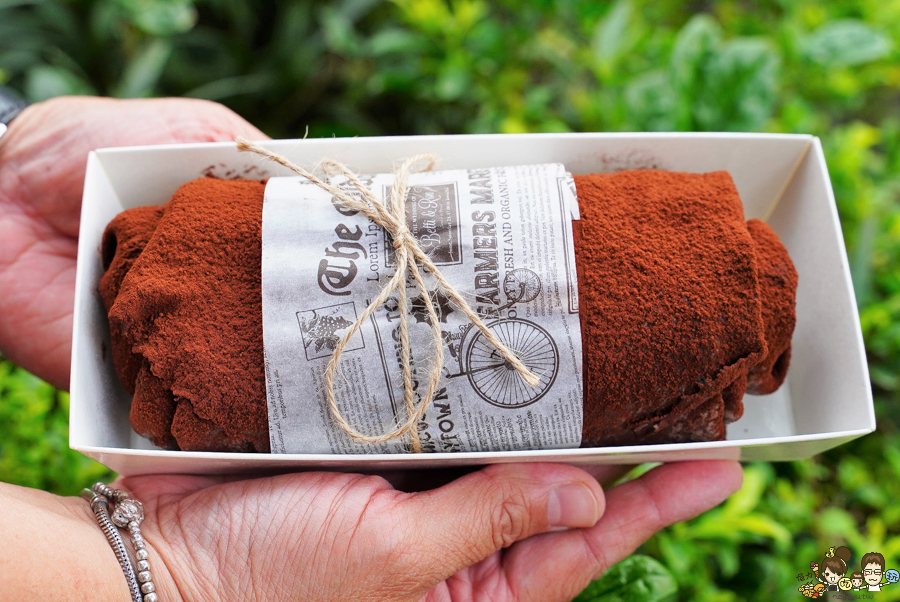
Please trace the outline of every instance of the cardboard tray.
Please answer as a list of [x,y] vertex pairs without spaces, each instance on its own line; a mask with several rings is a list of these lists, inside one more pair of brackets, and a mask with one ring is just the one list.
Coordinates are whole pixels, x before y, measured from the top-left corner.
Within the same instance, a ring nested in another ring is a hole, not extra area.
[[368,173],[391,171],[400,159],[426,151],[438,156],[438,169],[485,167],[562,161],[574,174],[644,168],[694,172],[729,170],[743,201],[746,217],[766,219],[785,244],[798,270],[797,319],[790,370],[785,384],[772,396],[745,396],[745,416],[728,427],[727,441],[679,444],[531,451],[409,455],[285,455],[163,451],[133,433],[128,422],[130,398],[118,382],[112,367],[107,319],[96,287],[102,272],[100,240],[107,223],[124,208],[165,203],[180,185],[202,175],[261,177],[289,174],[277,166],[236,150],[231,142],[97,150],[89,155],[80,228],[71,386],[70,446],[122,474],[261,472],[319,469],[371,472],[405,471],[409,469],[470,466],[501,462],[550,461],[582,465],[699,459],[792,460],[808,457],[875,430],[875,417],[862,336],[835,201],[819,139],[806,135],[683,133],[643,134],[601,134],[597,133],[402,137],[273,141],[265,145],[302,165],[312,166],[324,157],[338,158],[354,170]]

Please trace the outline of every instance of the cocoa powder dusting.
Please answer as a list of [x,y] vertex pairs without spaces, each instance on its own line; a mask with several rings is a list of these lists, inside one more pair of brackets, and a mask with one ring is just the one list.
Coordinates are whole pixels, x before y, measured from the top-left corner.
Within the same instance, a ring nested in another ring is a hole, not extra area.
[[575,236],[584,358],[585,392],[583,446],[596,446],[724,439],[725,424],[740,417],[748,372],[768,356],[761,302],[777,295],[761,295],[756,246],[745,222],[740,199],[728,172],[695,174],[644,170],[575,177],[581,213],[580,236]]
[[786,375],[790,359],[791,339],[796,320],[795,309],[798,277],[792,262],[779,238],[765,222],[753,219],[746,224],[753,239],[759,266],[759,280],[763,319],[768,350],[767,356],[749,371],[748,393],[762,395],[774,392],[782,383]]
[[[725,424],[741,417],[743,392],[769,393],[783,382],[789,358],[797,277],[786,251],[768,225],[755,220],[745,223],[739,197],[728,173],[690,174],[645,170],[575,177],[582,218],[575,226],[585,377],[583,446],[714,440],[725,437]],[[114,363],[124,386],[134,393],[130,419],[135,430],[161,447],[190,450],[269,451],[262,343],[261,278],[261,219],[264,184],[258,181],[201,179],[183,185],[166,206],[127,210],[109,224],[102,243],[107,270],[99,286],[109,314]]]
[[[147,217],[149,209],[126,211],[109,225],[102,245],[113,258],[99,289],[109,311],[111,332],[122,334],[113,338],[113,358],[123,384],[135,392],[130,419],[135,430],[162,446],[188,450],[269,451],[262,343],[261,279],[261,220],[264,183],[251,180],[221,180],[206,178],[187,183],[178,190],[155,223]],[[145,241],[142,253],[126,267],[133,248]],[[136,378],[132,376],[135,355],[141,360]],[[117,276],[122,269],[128,271],[124,278]]]

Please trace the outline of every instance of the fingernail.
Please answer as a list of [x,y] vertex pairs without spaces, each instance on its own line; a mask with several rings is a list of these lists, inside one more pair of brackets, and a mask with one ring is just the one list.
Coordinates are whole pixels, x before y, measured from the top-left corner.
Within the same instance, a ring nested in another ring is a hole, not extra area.
[[600,517],[600,511],[598,502],[594,494],[586,485],[578,484],[567,484],[557,488],[550,493],[548,500],[548,522],[551,527],[583,528],[595,526]]

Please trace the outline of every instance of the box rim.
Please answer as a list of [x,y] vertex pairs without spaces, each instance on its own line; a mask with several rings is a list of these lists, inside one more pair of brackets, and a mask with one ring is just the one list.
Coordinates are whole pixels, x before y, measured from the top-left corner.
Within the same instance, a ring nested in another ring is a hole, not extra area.
[[[819,138],[811,134],[780,133],[728,132],[559,132],[561,133],[473,134],[447,134],[388,136],[367,136],[344,138],[265,139],[257,142],[264,146],[272,145],[347,142],[355,142],[375,143],[383,141],[396,141],[416,140],[426,142],[430,140],[449,139],[465,139],[474,141],[498,138],[540,139],[555,138],[643,138],[647,139],[658,138],[721,139],[762,140],[804,140],[811,141]],[[232,141],[215,142],[176,143],[155,145],[142,145],[98,148],[93,151],[101,157],[108,154],[119,154],[152,150],[219,148],[229,148],[237,145]]]
[[197,459],[240,460],[258,460],[265,458],[265,462],[280,463],[291,463],[344,464],[353,459],[391,463],[422,463],[439,461],[444,459],[487,460],[502,458],[520,458],[524,460],[558,456],[580,457],[629,455],[638,453],[688,451],[753,447],[859,437],[871,433],[874,429],[865,428],[837,432],[750,439],[608,447],[482,452],[441,452],[422,454],[274,454],[192,451],[174,451],[155,449],[114,448],[95,446],[82,446],[74,448],[85,453],[106,454],[116,454],[127,456]]

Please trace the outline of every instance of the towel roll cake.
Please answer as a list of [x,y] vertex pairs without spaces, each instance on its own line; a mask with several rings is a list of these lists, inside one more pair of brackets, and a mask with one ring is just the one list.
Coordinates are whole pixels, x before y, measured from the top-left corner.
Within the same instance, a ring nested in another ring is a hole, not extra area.
[[[584,447],[718,440],[725,438],[725,425],[741,417],[744,393],[763,394],[774,392],[786,377],[795,318],[796,270],[776,234],[761,220],[745,221],[739,196],[727,171],[699,174],[644,170],[574,176],[582,219],[574,227],[584,359]],[[261,242],[264,182],[202,178],[183,185],[166,205],[125,210],[108,225],[101,246],[106,271],[98,286],[108,313],[114,364],[122,384],[134,395],[129,419],[136,432],[167,449],[254,452],[269,452],[262,335]]]

